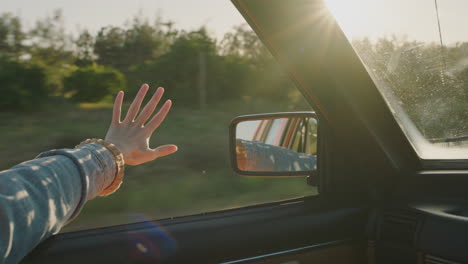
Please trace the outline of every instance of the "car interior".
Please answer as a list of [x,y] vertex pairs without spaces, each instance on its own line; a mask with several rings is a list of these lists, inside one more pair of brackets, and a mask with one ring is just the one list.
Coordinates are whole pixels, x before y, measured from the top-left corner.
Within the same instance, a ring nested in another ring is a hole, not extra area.
[[[319,188],[320,195],[208,213],[152,221],[59,234],[45,241],[20,263],[264,263],[292,264],[313,263],[406,263],[443,264],[468,263],[468,159],[422,159],[408,137],[358,55],[334,18],[326,11],[324,2],[320,0],[231,0],[234,5],[294,82],[312,108],[319,122],[317,134],[317,171],[311,173],[305,183]],[[146,241],[151,250],[141,250],[141,241]],[[176,250],[170,241],[177,241]]]

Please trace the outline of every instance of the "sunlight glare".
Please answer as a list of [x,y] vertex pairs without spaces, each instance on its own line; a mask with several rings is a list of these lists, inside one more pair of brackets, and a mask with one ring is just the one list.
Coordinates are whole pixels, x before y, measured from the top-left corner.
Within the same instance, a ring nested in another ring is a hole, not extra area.
[[[412,40],[428,42],[437,42],[438,38],[436,13],[433,1],[421,0],[394,0],[390,1],[386,0],[324,0],[328,9],[333,15],[348,38],[355,39],[369,38],[371,40],[377,40],[378,38],[395,36],[402,37]],[[439,1],[440,14],[445,31],[444,36],[448,42],[454,42],[466,39],[467,34],[461,34],[456,29],[466,21],[465,16],[459,12],[468,6],[468,2],[462,0],[458,1],[453,0],[449,1]]]
[[378,14],[377,10],[381,9],[381,7],[378,0],[358,0],[354,1],[346,0],[325,0],[326,6],[333,15],[347,36],[352,38],[357,37],[372,36],[378,34],[383,29],[375,27],[374,23],[372,22],[374,17]]

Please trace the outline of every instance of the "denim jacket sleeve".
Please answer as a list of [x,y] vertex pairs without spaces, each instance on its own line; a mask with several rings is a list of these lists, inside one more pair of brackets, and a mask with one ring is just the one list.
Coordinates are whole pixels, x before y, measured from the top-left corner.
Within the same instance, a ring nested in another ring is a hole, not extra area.
[[52,235],[58,233],[65,224],[78,215],[86,201],[93,198],[113,181],[116,170],[115,162],[112,154],[103,146],[96,144],[88,144],[72,149],[53,150],[40,154],[36,159],[19,164],[8,170],[0,172],[0,264],[8,264],[17,263],[35,247],[41,242]]

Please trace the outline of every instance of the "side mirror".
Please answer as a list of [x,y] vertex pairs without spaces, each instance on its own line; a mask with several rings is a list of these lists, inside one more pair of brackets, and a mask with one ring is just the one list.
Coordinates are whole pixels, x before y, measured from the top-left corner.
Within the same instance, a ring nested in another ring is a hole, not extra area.
[[314,112],[292,112],[288,113],[281,113],[250,115],[237,117],[231,122],[230,131],[230,147],[231,163],[235,172],[241,175],[258,176],[307,176],[312,174],[316,171],[317,161],[317,135],[318,121]]

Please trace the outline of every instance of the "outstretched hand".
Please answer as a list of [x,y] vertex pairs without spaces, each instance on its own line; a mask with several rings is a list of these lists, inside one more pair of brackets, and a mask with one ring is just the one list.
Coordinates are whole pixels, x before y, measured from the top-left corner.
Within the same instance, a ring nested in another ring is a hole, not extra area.
[[105,138],[105,140],[114,144],[123,153],[125,164],[134,165],[139,165],[173,153],[177,151],[177,145],[165,145],[152,149],[149,146],[149,140],[152,134],[158,127],[162,123],[170,109],[172,104],[172,100],[167,100],[158,112],[149,120],[164,92],[164,88],[160,87],[156,90],[152,97],[140,113],[138,114],[144,98],[149,89],[149,85],[143,84],[129,108],[125,119],[121,122],[121,109],[124,95],[123,90],[119,92],[116,97],[113,109],[113,115],[111,124]]

